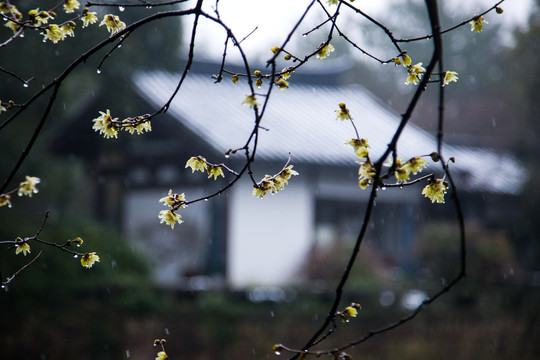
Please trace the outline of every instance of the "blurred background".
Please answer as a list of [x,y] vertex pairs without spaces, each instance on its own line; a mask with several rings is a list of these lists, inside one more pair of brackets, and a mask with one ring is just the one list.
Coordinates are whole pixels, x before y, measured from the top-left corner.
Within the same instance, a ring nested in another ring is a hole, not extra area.
[[[171,358],[218,359],[278,358],[271,346],[276,343],[300,348],[323,321],[334,295],[334,290],[361,225],[367,197],[356,185],[357,164],[338,155],[293,161],[300,174],[281,194],[261,200],[251,198],[250,183],[240,183],[238,189],[182,210],[185,222],[172,230],[158,222],[159,200],[170,188],[191,198],[208,195],[228,180],[211,181],[184,168],[188,158],[201,154],[211,161],[239,165],[242,159],[224,158],[225,150],[242,144],[221,145],[213,131],[219,121],[250,116],[240,105],[248,87],[239,83],[234,90],[228,77],[215,87],[226,93],[241,91],[235,107],[228,109],[210,92],[207,99],[199,95],[152,122],[153,132],[138,136],[121,133],[118,139],[105,139],[93,131],[91,120],[107,109],[120,118],[155,112],[162,100],[159,90],[185,66],[192,18],[166,18],[132,34],[109,58],[106,48],[90,59],[65,82],[42,135],[15,179],[15,184],[27,175],[41,177],[38,195],[13,199],[13,208],[0,208],[0,240],[35,235],[47,211],[50,215],[40,239],[61,243],[79,236],[86,240],[81,251],[96,251],[102,259],[90,271],[70,255],[32,243],[32,253],[25,257],[6,247],[0,253],[0,273],[4,280],[44,249],[42,256],[0,292],[0,358],[41,359],[152,359],[159,350],[152,345],[155,338],[167,338],[166,348]],[[445,67],[459,73],[460,80],[447,86],[446,145],[458,154],[456,168],[466,219],[468,262],[467,277],[412,322],[350,350],[352,358],[453,359],[537,359],[540,330],[537,307],[540,299],[539,187],[535,185],[538,161],[540,63],[538,59],[540,16],[538,2],[504,1],[502,16],[491,12],[481,33],[470,32],[469,24],[445,35]],[[343,300],[343,308],[354,301],[363,308],[352,322],[341,324],[322,348],[350,342],[407,314],[459,273],[458,230],[450,198],[444,207],[420,197],[421,189],[387,189],[378,199],[368,233]],[[335,53],[290,76],[290,94],[306,101],[332,127],[339,99],[324,109],[324,97],[343,96],[348,105],[365,98],[365,108],[350,108],[365,134],[383,115],[395,122],[416,89],[403,84],[407,75],[403,67],[385,66],[356,53],[339,37],[334,38]],[[27,30],[24,37],[2,48],[2,66],[26,79],[35,76],[29,87],[2,73],[0,100],[20,103],[54,78],[79,55],[107,36],[105,28],[93,26],[58,44],[42,44],[42,35]],[[239,38],[251,32],[250,21],[260,21],[260,29],[245,40],[253,67],[263,69],[271,48],[284,39],[258,34],[286,32],[298,15],[289,17],[285,8],[259,1],[261,8],[244,8],[231,2],[231,22],[240,25]],[[369,9],[401,39],[430,33],[422,2],[396,3]],[[5,178],[29,139],[43,109],[43,101],[1,131],[0,174]],[[185,84],[196,90],[213,86],[212,74],[217,74],[225,35],[209,25],[203,25],[192,78],[207,80]],[[345,13],[343,28],[358,45],[384,60],[397,55],[382,31]],[[436,134],[437,92],[427,91],[412,119],[418,137]],[[301,57],[327,39],[325,29],[301,36],[323,19],[321,14],[309,17],[287,50]],[[492,4],[483,2],[477,5],[442,5],[442,27],[446,29]],[[304,139],[318,139],[316,130],[305,124],[290,105],[280,116],[299,126],[304,137],[294,142],[308,153],[323,146]],[[255,178],[279,171],[287,159],[262,153]],[[99,17],[111,11],[129,24],[159,8],[100,9]],[[405,46],[414,63],[428,61],[431,49],[421,42]],[[24,13],[36,6],[29,0],[15,4]],[[242,72],[232,49],[229,68]],[[190,104],[197,110],[204,106],[211,115],[186,110]],[[287,142],[267,150],[288,152]],[[0,34],[6,39],[12,30],[2,27]],[[324,144],[330,149],[344,147],[340,143]],[[208,107],[193,102],[207,100]],[[269,16],[271,8],[281,16]],[[225,137],[239,136],[233,131]]]

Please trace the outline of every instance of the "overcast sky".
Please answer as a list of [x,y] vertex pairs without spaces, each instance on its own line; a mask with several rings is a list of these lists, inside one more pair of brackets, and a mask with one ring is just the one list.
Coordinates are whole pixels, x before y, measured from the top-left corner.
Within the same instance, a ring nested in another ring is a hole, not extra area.
[[[311,0],[220,0],[220,16],[233,30],[237,37],[241,39],[257,28],[255,32],[243,43],[245,50],[252,56],[261,56],[265,58],[270,54],[269,49],[283,42],[285,33],[286,35],[299,18]],[[504,12],[504,16],[498,16],[494,13],[487,15],[491,23],[500,23],[509,27],[524,25],[533,5],[533,0],[506,0],[502,5]],[[225,38],[223,31],[205,21],[199,31],[198,52],[213,58],[221,55]],[[379,1],[367,0],[356,0],[355,5],[383,22],[389,16],[396,16],[387,10],[394,3],[404,1],[396,0]],[[467,16],[480,12],[495,3],[495,0],[455,0],[444,4],[450,9],[462,12]],[[316,24],[321,18],[321,11],[316,3],[306,23],[304,30],[308,29],[307,25]],[[185,35],[188,40],[190,21],[184,21]],[[210,6],[206,11],[213,11]],[[214,1],[208,3],[214,5]]]

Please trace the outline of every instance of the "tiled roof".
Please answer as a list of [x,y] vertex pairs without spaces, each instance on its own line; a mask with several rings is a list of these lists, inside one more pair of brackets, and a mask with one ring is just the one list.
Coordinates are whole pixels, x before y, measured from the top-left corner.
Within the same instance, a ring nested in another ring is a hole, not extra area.
[[[356,136],[350,122],[337,120],[334,112],[342,101],[346,103],[355,121],[360,137],[368,139],[374,159],[383,152],[390,141],[401,117],[359,85],[331,86],[312,85],[295,83],[293,74],[289,89],[282,91],[274,89],[261,124],[267,131],[261,129],[257,153],[258,159],[286,161],[288,153],[292,153],[293,163],[304,163],[338,165],[353,165],[357,159],[351,147],[343,145],[345,141]],[[217,83],[208,75],[190,73],[168,111],[174,117],[217,151],[224,153],[227,149],[242,147],[252,130],[254,120],[253,111],[241,103],[249,92],[247,85],[239,83],[235,85],[230,80]],[[454,156],[457,161],[451,166],[456,171],[467,174],[466,190],[478,190],[513,194],[519,191],[526,178],[525,170],[511,156],[498,154],[491,150],[447,145],[443,148],[446,157]],[[138,93],[151,104],[161,107],[170,97],[177,85],[180,76],[160,71],[136,73],[134,80]],[[406,127],[398,144],[399,156],[405,160],[411,157],[430,153],[436,150],[436,141],[434,136],[411,124]],[[258,100],[261,104],[264,99],[260,95]]]

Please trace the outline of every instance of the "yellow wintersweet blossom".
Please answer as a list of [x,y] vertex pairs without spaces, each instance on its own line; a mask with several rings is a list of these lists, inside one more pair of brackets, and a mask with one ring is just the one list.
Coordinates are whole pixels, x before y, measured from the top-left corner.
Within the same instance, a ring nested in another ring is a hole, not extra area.
[[184,222],[181,219],[181,215],[177,214],[170,210],[163,210],[159,212],[158,217],[160,219],[160,223],[166,223],[166,225],[170,225],[173,230],[176,223],[180,224]]
[[39,9],[33,9],[35,10],[30,10],[28,13],[29,20],[33,25],[40,26],[43,24],[47,24],[50,17],[49,13],[45,11],[39,11]]
[[352,317],[356,317],[358,312],[357,312],[356,308],[352,307],[353,306],[349,306],[345,309],[345,313],[350,316]]
[[79,9],[80,5],[79,1],[75,0],[65,0],[64,3],[63,7],[65,12],[68,13],[72,13],[77,9]]
[[350,317],[356,317],[358,313],[358,310],[362,309],[360,304],[352,303],[350,306],[346,307],[344,311],[337,314],[340,316],[342,322],[349,322]]
[[41,34],[44,35],[44,40],[49,40],[55,44],[65,39],[66,35],[62,30],[57,24],[51,24],[45,29],[45,33]]
[[280,78],[275,81],[275,82],[277,86],[278,86],[280,90],[285,90],[289,87],[289,83],[284,78]]
[[409,172],[402,166],[397,166],[394,172],[394,176],[395,176],[397,181],[400,182],[404,182],[408,180],[409,180]]
[[3,195],[0,195],[0,207],[7,206],[9,207],[7,208],[11,208],[12,206],[10,199],[11,199],[10,195],[5,194],[1,194]]
[[371,148],[370,147],[366,139],[351,139],[344,143],[347,145],[351,145],[354,149],[357,156],[361,158],[363,157],[367,157],[368,155],[368,148]]
[[157,353],[157,358],[156,356],[155,360],[167,360],[168,358],[168,356],[165,351],[161,351]]
[[350,112],[345,103],[342,102],[338,104],[338,105],[340,109],[335,111],[338,120],[351,120]]
[[10,20],[3,26],[10,28],[12,30],[14,34],[16,34],[20,28],[20,25]]
[[101,116],[97,118],[92,120],[94,123],[93,127],[94,131],[98,131],[103,134],[105,138],[110,138],[112,137],[117,138],[118,131],[117,126],[114,122],[119,119],[117,118],[113,119],[108,108],[105,113],[100,111]]
[[411,174],[415,175],[420,172],[426,167],[428,166],[427,162],[421,157],[414,157],[407,161],[403,166],[408,173],[413,173]]
[[254,95],[246,95],[246,97],[242,103],[247,105],[252,109],[257,106],[261,106],[260,105],[256,100],[256,96]]
[[279,50],[280,52],[280,48],[277,46],[275,46],[270,49],[272,53],[276,54]]
[[90,12],[88,8],[86,8],[83,10],[83,14],[81,18],[81,19],[83,22],[83,28],[87,27],[89,24],[93,24],[97,22],[98,20],[97,13],[95,12]]
[[209,175],[208,178],[212,177],[213,175],[215,181],[216,179],[217,181],[217,177],[220,176],[224,177],[224,174],[221,166],[216,166],[210,165],[207,167],[207,171]]
[[15,19],[20,21],[23,17],[19,10],[17,9],[15,5],[8,4],[1,1],[0,6],[0,13],[2,13],[10,15],[15,18]]
[[458,73],[453,71],[446,71],[444,75],[443,82],[443,86],[445,86],[449,84],[451,82],[457,82],[458,78],[458,76],[457,78]]
[[367,188],[367,187],[370,183],[371,179],[375,176],[376,172],[375,169],[372,164],[369,160],[364,161],[366,162],[356,162],[360,164],[360,166],[358,171],[359,181],[359,186],[363,189]]
[[118,16],[110,14],[106,14],[108,15],[105,15],[102,21],[99,26],[101,26],[105,25],[111,36],[122,30],[126,28],[126,24],[120,20]]
[[444,197],[447,191],[449,184],[443,179],[433,179],[435,180],[428,179],[428,183],[422,191],[423,195],[428,198],[434,203],[444,203],[445,201]]
[[152,130],[151,123],[150,121],[146,121],[146,122],[140,124],[136,126],[135,125],[135,129],[139,135],[146,131],[147,132],[153,131]]
[[133,125],[131,122],[134,120],[138,120],[138,118],[133,119],[131,118],[127,118],[122,121],[122,128],[126,131],[127,131],[132,135],[136,132],[138,136],[139,135],[145,132],[149,132],[152,131],[151,122],[149,121],[142,122],[137,125]]
[[169,191],[167,196],[160,199],[159,202],[163,202],[166,206],[168,206],[173,209],[177,209],[179,206],[186,207],[185,205],[181,206],[186,200],[185,195],[184,193],[180,194],[173,194],[171,189]]
[[403,66],[407,67],[411,65],[412,61],[410,57],[407,55],[406,54],[402,55],[403,62],[402,60],[402,62]]
[[275,177],[282,181],[286,184],[288,184],[288,180],[293,176],[298,176],[299,174],[297,171],[293,170],[293,165],[290,165],[283,170]]
[[73,21],[69,21],[61,26],[60,29],[64,35],[65,36],[75,37],[74,29],[76,25]]
[[26,180],[20,183],[18,191],[18,195],[21,196],[27,196],[32,197],[33,192],[34,193],[38,193],[38,188],[37,190],[36,185],[40,183],[40,178],[36,177],[26,176]]
[[25,257],[28,254],[26,253],[31,253],[30,245],[27,243],[22,243],[24,244],[16,245],[16,249],[15,251],[17,255],[22,252]]
[[268,189],[263,188],[263,187],[258,185],[254,185],[253,188],[252,192],[252,196],[260,198],[263,198],[266,194],[268,190]]
[[340,0],[327,0],[328,4],[331,5],[337,5],[339,1]]
[[189,167],[192,169],[192,173],[196,171],[199,171],[204,172],[207,168],[208,166],[205,158],[201,156],[196,156],[198,157],[191,157],[186,163],[186,164],[185,168]]
[[471,31],[477,32],[481,32],[483,29],[483,25],[488,23],[483,16],[479,16],[477,17],[469,22],[469,23],[471,26]]
[[422,62],[420,62],[408,68],[408,76],[406,80],[405,84],[411,84],[411,83],[415,85],[418,84],[419,81],[426,70],[422,66]]
[[81,258],[81,264],[83,267],[90,268],[97,262],[101,261],[100,260],[99,256],[94,252],[90,253],[88,253],[84,254]]
[[299,175],[297,171],[293,170],[293,165],[289,165],[277,174],[273,176],[267,175],[258,183],[253,186],[252,195],[256,197],[263,198],[267,193],[269,191],[273,193],[276,193],[283,189],[287,185],[291,177]]
[[335,48],[330,44],[324,45],[324,43],[322,43],[319,48],[319,49],[316,54],[316,57],[321,60],[326,58],[331,53],[335,51]]
[[291,74],[288,67],[283,69],[282,68],[281,77],[284,79],[288,79],[291,75]]

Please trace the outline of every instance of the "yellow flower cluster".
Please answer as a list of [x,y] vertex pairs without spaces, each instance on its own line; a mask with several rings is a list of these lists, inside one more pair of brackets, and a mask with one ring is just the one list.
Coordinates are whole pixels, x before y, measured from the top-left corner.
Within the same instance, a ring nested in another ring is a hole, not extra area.
[[122,129],[132,134],[136,133],[141,134],[145,132],[149,132],[152,130],[150,120],[149,122],[150,115],[148,114],[132,118],[132,116],[121,121],[116,118],[112,118],[109,108],[104,112],[99,112],[101,115],[97,118],[92,120],[94,123],[93,127],[94,131],[98,131],[106,138],[117,138],[119,129]]
[[324,59],[330,55],[330,53],[331,53],[335,51],[335,48],[330,44],[325,45],[325,43],[322,43],[319,47],[318,52],[317,50],[316,57],[319,59]]
[[176,223],[180,224],[184,222],[181,219],[181,215],[180,215],[176,213],[171,210],[161,210],[158,215],[158,219],[160,219],[160,223],[164,223],[167,225],[171,226],[173,230]]
[[406,67],[411,66],[412,61],[410,57],[408,55],[404,54],[403,56],[402,54],[403,64]]
[[49,40],[55,44],[61,41],[65,40],[66,37],[75,37],[74,29],[76,25],[74,21],[70,21],[60,26],[56,24],[52,24],[47,27],[42,35],[44,35],[44,41]]
[[282,68],[281,77],[284,79],[288,79],[291,75],[290,69],[291,68],[287,67],[283,69]]
[[157,354],[157,358],[156,356],[155,360],[167,360],[168,358],[168,356],[165,351],[159,351]]
[[135,132],[139,135],[145,132],[149,132],[152,130],[150,121],[146,119],[150,118],[149,113],[144,115],[132,118],[127,118],[122,120],[121,127],[126,131],[133,135]]
[[10,209],[12,207],[11,198],[11,194],[17,192],[18,196],[27,196],[32,197],[33,194],[38,193],[37,184],[39,184],[41,180],[37,177],[30,176],[26,176],[24,181],[21,182],[18,187],[6,193],[0,195],[0,207],[6,206]]
[[449,84],[451,82],[457,82],[458,78],[458,76],[457,78],[458,73],[453,71],[447,71],[444,73],[443,82],[443,86],[445,86]]
[[81,259],[81,265],[86,268],[91,268],[95,263],[100,261],[100,257],[94,252],[90,252],[92,253],[87,253],[82,256]]
[[288,185],[288,182],[291,176],[296,176],[300,174],[297,171],[293,170],[292,171],[293,165],[289,165],[282,170],[277,174],[273,176],[267,175],[259,182],[253,186],[252,196],[263,198],[269,191],[274,194],[285,188],[285,185]]
[[170,226],[173,230],[176,223],[180,224],[183,223],[181,215],[176,213],[176,211],[187,206],[185,203],[186,201],[184,193],[180,194],[173,194],[171,189],[167,196],[160,199],[159,202],[162,202],[171,209],[169,210],[163,210],[159,212],[158,217],[160,219],[160,223],[164,223]]
[[410,159],[404,164],[402,164],[401,159],[397,158],[396,162],[394,174],[398,182],[404,182],[409,180],[411,174],[415,175],[423,170],[428,165],[426,161],[421,157],[414,157]]
[[448,182],[444,181],[444,177],[443,179],[428,179],[428,183],[422,191],[423,195],[428,198],[434,203],[444,203],[445,201],[444,197],[447,191],[449,186]]
[[205,158],[201,156],[191,157],[186,163],[185,168],[192,168],[192,173],[196,171],[207,172],[209,176],[207,177],[209,178],[213,176],[216,181],[218,176],[224,177],[222,166],[217,165],[208,163]]
[[257,102],[256,97],[255,95],[246,95],[246,97],[242,103],[248,105],[252,109],[259,106],[261,105]]
[[126,28],[126,24],[120,20],[118,16],[110,14],[106,14],[99,26],[101,27],[101,26],[105,25],[111,36],[122,30]]
[[366,157],[368,157],[369,154],[368,149],[370,147],[366,139],[351,139],[344,143],[347,145],[351,145],[354,149],[355,152],[357,156],[361,158]]
[[338,104],[338,105],[340,109],[335,111],[336,115],[337,115],[336,119],[339,120],[352,120],[349,109],[347,108],[345,103],[342,102]]
[[27,255],[27,253],[31,253],[31,249],[29,244],[26,242],[24,242],[24,243],[16,245],[16,252],[15,250],[16,255],[17,255],[22,252],[25,257]]
[[408,66],[408,76],[406,80],[405,84],[412,84],[417,85],[422,76],[425,72],[426,71],[424,67],[422,67],[422,62],[421,62],[411,66]]
[[342,322],[349,322],[351,317],[356,317],[358,313],[358,311],[362,308],[360,304],[354,303],[352,303],[352,304],[344,309],[344,311],[340,312],[337,314],[340,318]]
[[49,13],[45,11],[39,11],[39,9],[33,9],[35,10],[30,10],[28,13],[29,22],[33,25],[37,26],[41,26],[43,24],[47,24],[49,19],[51,17]]
[[[22,23],[23,20],[23,16],[21,12],[15,6],[8,3],[0,2],[0,13],[5,14],[12,19]],[[4,25],[12,30],[14,34],[19,30],[21,26],[16,22],[11,20],[8,20],[6,24]]]
[[483,16],[479,16],[477,17],[469,22],[469,23],[471,26],[471,31],[477,32],[481,32],[483,29],[483,25],[488,23]]
[[11,200],[11,196],[7,194],[1,194],[0,197],[0,207],[7,206],[10,208],[12,207]]
[[98,131],[103,134],[105,138],[110,138],[112,137],[117,138],[118,131],[119,125],[117,121],[118,117],[113,119],[110,113],[110,109],[107,109],[106,112],[98,112],[102,115],[97,118],[92,120],[94,123],[93,127],[94,131]]
[[[23,20],[23,15],[19,12],[15,6],[4,2],[0,2],[0,13],[7,15],[7,22],[5,26],[11,29],[15,35],[21,30],[21,26],[36,28],[48,23],[48,21],[57,17],[57,14],[53,11],[41,11],[37,8],[29,11],[27,20]],[[73,20],[81,19],[84,28],[99,21],[96,12],[91,12],[88,8],[84,8],[81,13],[74,19],[61,24],[52,24],[47,26],[42,33],[44,37],[44,41],[48,40],[55,44],[66,39],[66,37],[75,37],[74,28],[77,26]],[[111,36],[120,31],[126,28],[126,24],[120,20],[118,16],[110,14],[106,14],[99,26],[105,25]],[[76,0],[64,0],[63,5],[64,12],[69,14],[74,12],[80,8],[80,2]]]
[[87,27],[89,24],[93,24],[97,22],[98,21],[97,14],[96,12],[90,12],[88,8],[86,8],[83,10],[83,14],[81,17],[81,21],[83,21],[83,28]]
[[360,188],[365,189],[370,185],[371,181],[375,175],[376,171],[371,162],[368,158],[363,162],[356,162],[360,164],[360,166],[358,172],[358,184]]
[[198,157],[191,157],[187,162],[185,168],[189,167],[192,169],[192,173],[196,171],[199,171],[204,172],[207,168],[207,163],[205,158],[201,156],[196,156]]
[[72,13],[77,9],[79,9],[80,5],[79,1],[75,0],[65,0],[64,4],[63,5],[64,11],[67,13]]
[[40,179],[37,177],[25,176],[26,180],[20,183],[18,191],[18,195],[21,196],[27,196],[32,197],[32,194],[37,193],[38,193],[38,191],[36,187],[36,185],[40,183]]

